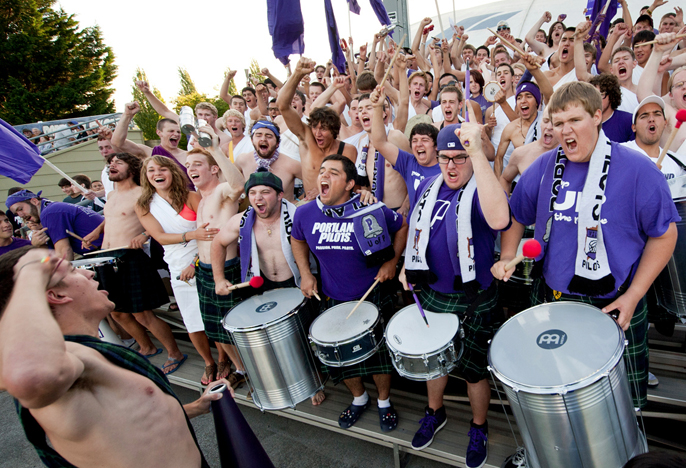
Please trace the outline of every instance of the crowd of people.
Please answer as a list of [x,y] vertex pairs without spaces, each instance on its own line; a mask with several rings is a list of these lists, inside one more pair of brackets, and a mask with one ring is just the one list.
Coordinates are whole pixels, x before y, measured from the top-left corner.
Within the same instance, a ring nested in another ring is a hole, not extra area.
[[[458,315],[466,335],[457,373],[466,380],[472,417],[465,465],[481,468],[488,457],[488,410],[491,394],[487,369],[488,342],[508,315],[543,302],[566,301],[589,303],[614,316],[628,338],[629,379],[635,408],[646,406],[649,381],[647,338],[651,286],[676,249],[678,215],[667,180],[686,175],[686,127],[677,131],[677,112],[686,109],[686,40],[681,7],[654,21],[653,12],[667,2],[659,0],[641,10],[634,23],[624,0],[621,17],[613,21],[608,37],[590,43],[591,21],[570,28],[562,14],[545,32],[542,27],[553,20],[547,11],[523,39],[513,37],[506,21],[494,25],[499,34],[473,46],[463,27],[456,27],[451,41],[429,38],[431,19],[422,20],[410,48],[402,48],[382,32],[360,47],[345,43],[346,71],[302,57],[283,81],[266,69],[234,97],[227,92],[236,72],[227,74],[219,94],[231,107],[221,117],[209,102],[195,106],[197,125],[186,149],[180,148],[180,116],[155,97],[145,81],[136,84],[161,117],[156,127],[161,143],[153,148],[127,140],[128,127],[141,104],[129,103],[115,129],[98,129],[98,148],[105,161],[100,182],[74,175],[85,191],[61,180],[66,199],[55,203],[18,186],[10,192],[0,234],[1,342],[2,370],[0,385],[17,399],[25,427],[46,432],[53,448],[27,432],[40,454],[87,466],[103,450],[122,464],[161,455],[193,467],[205,462],[163,376],[139,357],[160,354],[147,331],[167,350],[163,373],[171,374],[186,362],[168,325],[151,312],[169,300],[155,265],[156,245],[168,269],[176,301],[193,345],[204,361],[203,385],[220,379],[234,388],[245,380],[245,370],[231,335],[222,326],[222,318],[248,295],[278,288],[298,288],[325,313],[334,306],[367,296],[386,322],[404,304],[400,291],[415,291],[424,310]],[[392,362],[385,344],[364,362],[342,367],[325,366],[325,374],[348,387],[353,401],[339,416],[340,427],[349,429],[372,404],[363,382],[369,377],[376,386],[380,430],[393,431],[401,417],[391,403]],[[448,376],[427,381],[427,407],[411,445],[416,450],[426,449],[448,421],[443,399]],[[532,286],[510,287],[514,259],[523,236],[536,238],[543,248],[535,263]],[[97,336],[97,323],[108,315],[117,333],[138,343],[138,352],[113,350],[81,335]],[[97,249],[117,258],[112,268],[98,268],[97,284],[91,271],[70,269],[67,262]],[[110,423],[105,444],[101,420],[153,419],[164,435],[138,427],[126,432]],[[78,405],[93,407],[95,394],[117,401],[117,416],[103,404],[92,414]],[[206,411],[212,395],[205,395],[185,411],[188,418]],[[261,275],[265,285],[251,293],[231,287]],[[32,243],[12,236],[12,222],[23,223]],[[35,296],[36,309],[27,314],[23,297]],[[671,143],[660,167],[655,164],[667,139]],[[321,390],[311,400],[321,405],[326,396]],[[132,438],[147,450],[129,450]]]

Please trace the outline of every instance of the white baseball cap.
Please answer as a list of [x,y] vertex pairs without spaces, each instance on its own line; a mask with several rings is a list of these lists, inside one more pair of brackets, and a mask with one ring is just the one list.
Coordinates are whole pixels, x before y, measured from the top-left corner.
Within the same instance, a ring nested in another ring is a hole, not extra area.
[[664,116],[665,108],[665,104],[664,100],[660,97],[656,95],[650,95],[639,103],[639,104],[634,110],[632,120],[632,122],[634,125],[639,111],[642,107],[648,104],[653,103],[658,104],[662,110]]

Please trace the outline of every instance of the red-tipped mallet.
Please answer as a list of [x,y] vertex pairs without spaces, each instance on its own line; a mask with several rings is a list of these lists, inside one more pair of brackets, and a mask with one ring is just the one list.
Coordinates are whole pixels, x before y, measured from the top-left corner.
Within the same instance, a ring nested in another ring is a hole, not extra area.
[[526,258],[534,258],[541,254],[541,246],[539,242],[535,239],[531,239],[526,241],[522,247],[522,254],[517,256],[504,267],[506,271],[511,269],[521,262]]
[[229,290],[233,290],[250,286],[251,287],[256,288],[260,288],[264,283],[264,279],[260,276],[256,276],[251,278],[248,282],[245,282],[238,284],[229,287]]
[[678,131],[684,121],[686,121],[686,109],[681,109],[677,112],[675,117],[677,121],[665,145],[662,150],[660,155],[656,163],[657,167],[661,170],[661,166],[662,162]]

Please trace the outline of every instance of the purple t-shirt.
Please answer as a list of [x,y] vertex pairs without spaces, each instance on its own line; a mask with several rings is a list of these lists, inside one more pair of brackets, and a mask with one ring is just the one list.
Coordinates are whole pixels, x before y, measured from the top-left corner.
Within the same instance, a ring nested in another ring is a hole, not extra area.
[[[366,267],[365,257],[360,249],[353,230],[353,220],[328,217],[322,213],[315,201],[297,208],[293,222],[292,237],[301,241],[306,241],[310,249],[319,262],[323,291],[328,296],[339,301],[349,301],[361,298],[373,282],[381,266]],[[401,228],[403,221],[402,216],[384,206],[383,210],[389,232],[393,234]]]
[[[664,176],[650,160],[616,143],[612,143],[611,162],[607,179],[605,194],[606,200],[601,209],[601,220],[604,240],[611,271],[615,279],[615,292],[602,297],[614,297],[617,290],[629,276],[633,277],[647,241],[649,237],[659,237],[667,231],[669,224],[680,220]],[[567,161],[557,199],[550,238],[544,260],[543,275],[548,286],[564,293],[569,293],[567,288],[574,274],[577,240],[576,201],[583,188],[590,163],[575,163]],[[527,225],[535,223],[539,189],[545,190],[545,196],[549,196],[551,187],[541,187],[541,178],[550,159],[556,157],[557,148],[542,155],[532,163],[521,177],[510,200],[512,214],[518,222]]]
[[7,246],[0,246],[0,255],[2,255],[18,248],[26,246],[31,245],[30,241],[21,238],[11,237],[12,242]]
[[618,110],[615,110],[612,116],[602,124],[602,130],[610,141],[621,143],[634,140],[635,138],[635,134],[632,129],[632,116],[630,113]]
[[429,167],[421,166],[417,161],[413,154],[399,148],[396,163],[393,167],[403,178],[407,187],[409,199],[411,202],[411,207],[414,206],[415,193],[421,181],[439,174],[441,171],[438,164]]
[[[43,207],[40,213],[40,217],[42,225],[47,228],[47,233],[54,245],[60,240],[65,238],[69,239],[72,250],[76,253],[82,254],[90,251],[81,248],[81,241],[67,234],[66,230],[73,232],[82,237],[84,237],[89,234],[101,224],[104,220],[103,216],[85,207],[58,202],[54,202],[48,204]],[[102,233],[96,242],[92,244],[100,247],[102,243]]]
[[[449,226],[446,222],[446,214],[449,204],[448,199],[452,198],[454,191],[444,184],[439,190],[436,203],[432,212],[432,218],[430,236],[426,256],[429,269],[439,277],[437,281],[429,285],[433,290],[446,294],[452,294],[463,291],[453,289],[455,274],[448,247],[447,229],[455,229],[455,226]],[[494,262],[494,245],[497,234],[486,222],[478,200],[478,192],[473,197],[471,220],[472,224],[472,234],[476,267],[476,278],[483,289],[487,289],[493,279],[490,269]],[[431,179],[427,179],[420,184],[416,193],[421,195]],[[411,201],[414,210],[417,201],[415,196]]]

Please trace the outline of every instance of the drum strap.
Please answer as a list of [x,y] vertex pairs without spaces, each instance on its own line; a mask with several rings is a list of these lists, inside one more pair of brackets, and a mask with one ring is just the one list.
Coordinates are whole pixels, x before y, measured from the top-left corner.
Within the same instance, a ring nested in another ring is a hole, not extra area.
[[[477,296],[470,304],[465,311],[465,317],[463,323],[467,323],[475,318],[476,314],[475,312],[479,306],[491,299],[497,294],[498,290],[498,281],[492,281],[490,285],[486,290],[482,290]],[[493,311],[490,313],[493,314]]]
[[681,169],[686,170],[686,165],[682,162],[674,155],[669,152],[667,152],[667,156],[671,158]]

